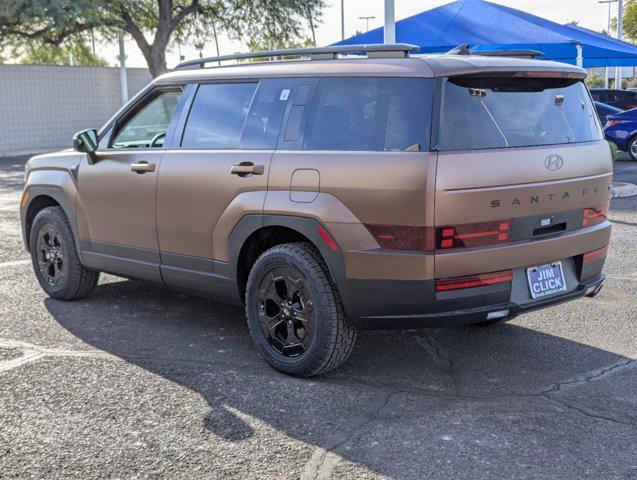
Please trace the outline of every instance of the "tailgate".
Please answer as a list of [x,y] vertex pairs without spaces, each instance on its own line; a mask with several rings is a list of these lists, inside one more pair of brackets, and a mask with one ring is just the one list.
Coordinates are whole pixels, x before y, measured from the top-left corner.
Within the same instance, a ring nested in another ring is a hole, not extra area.
[[[476,248],[457,248],[436,253],[435,270],[437,278],[474,274],[548,262],[577,255],[607,245],[609,232],[607,223],[589,228],[582,228],[583,209],[608,204],[612,177],[612,164],[608,144],[604,141],[574,144],[446,152],[440,152],[437,167],[434,222],[436,226],[459,225],[493,221],[511,221],[510,239],[507,243]],[[542,234],[544,226],[550,235]]]

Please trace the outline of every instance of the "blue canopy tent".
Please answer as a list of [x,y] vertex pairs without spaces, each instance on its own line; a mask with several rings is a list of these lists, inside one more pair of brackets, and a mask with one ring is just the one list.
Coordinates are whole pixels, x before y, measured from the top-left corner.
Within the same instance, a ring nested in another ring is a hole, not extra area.
[[[473,51],[490,50],[529,49],[545,52],[544,59],[576,64],[580,46],[584,67],[627,66],[637,65],[637,46],[579,27],[563,25],[511,8],[481,0],[459,0],[396,22],[396,42],[419,45],[421,49],[413,53],[428,53],[445,52],[459,45],[469,43]],[[340,41],[336,45],[383,43],[383,27]]]

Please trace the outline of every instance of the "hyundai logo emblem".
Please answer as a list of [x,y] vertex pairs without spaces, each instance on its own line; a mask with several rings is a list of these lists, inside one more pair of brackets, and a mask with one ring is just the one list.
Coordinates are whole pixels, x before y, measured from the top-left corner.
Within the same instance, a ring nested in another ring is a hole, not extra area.
[[551,154],[545,158],[544,162],[546,169],[552,171],[556,171],[560,169],[563,165],[564,161],[562,157],[556,154]]

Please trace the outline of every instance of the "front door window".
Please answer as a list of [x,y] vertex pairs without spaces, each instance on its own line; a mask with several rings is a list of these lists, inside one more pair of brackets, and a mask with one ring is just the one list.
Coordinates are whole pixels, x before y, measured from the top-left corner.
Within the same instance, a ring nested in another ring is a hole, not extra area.
[[180,91],[169,91],[161,93],[144,106],[123,125],[116,134],[112,144],[112,148],[158,148],[162,147],[170,121],[175,110],[182,92]]

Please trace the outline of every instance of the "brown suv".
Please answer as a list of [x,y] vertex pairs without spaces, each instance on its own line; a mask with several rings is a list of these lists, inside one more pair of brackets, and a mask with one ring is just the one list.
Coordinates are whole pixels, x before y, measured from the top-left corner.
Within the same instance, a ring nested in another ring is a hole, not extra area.
[[527,311],[598,293],[611,227],[607,218],[612,172],[611,156],[583,81],[585,70],[565,64],[500,56],[439,55],[414,58],[408,45],[374,45],[259,53],[251,57],[297,57],[286,61],[248,62],[231,66],[202,68],[218,59],[193,60],[156,79],[99,129],[77,133],[72,150],[33,157],[28,161],[21,213],[24,236],[39,282],[51,297],[72,301],[92,292],[100,271],[162,283],[169,288],[244,303],[252,337],[266,361],[284,373],[309,377],[342,365],[353,348],[357,329],[413,328],[499,322]]

